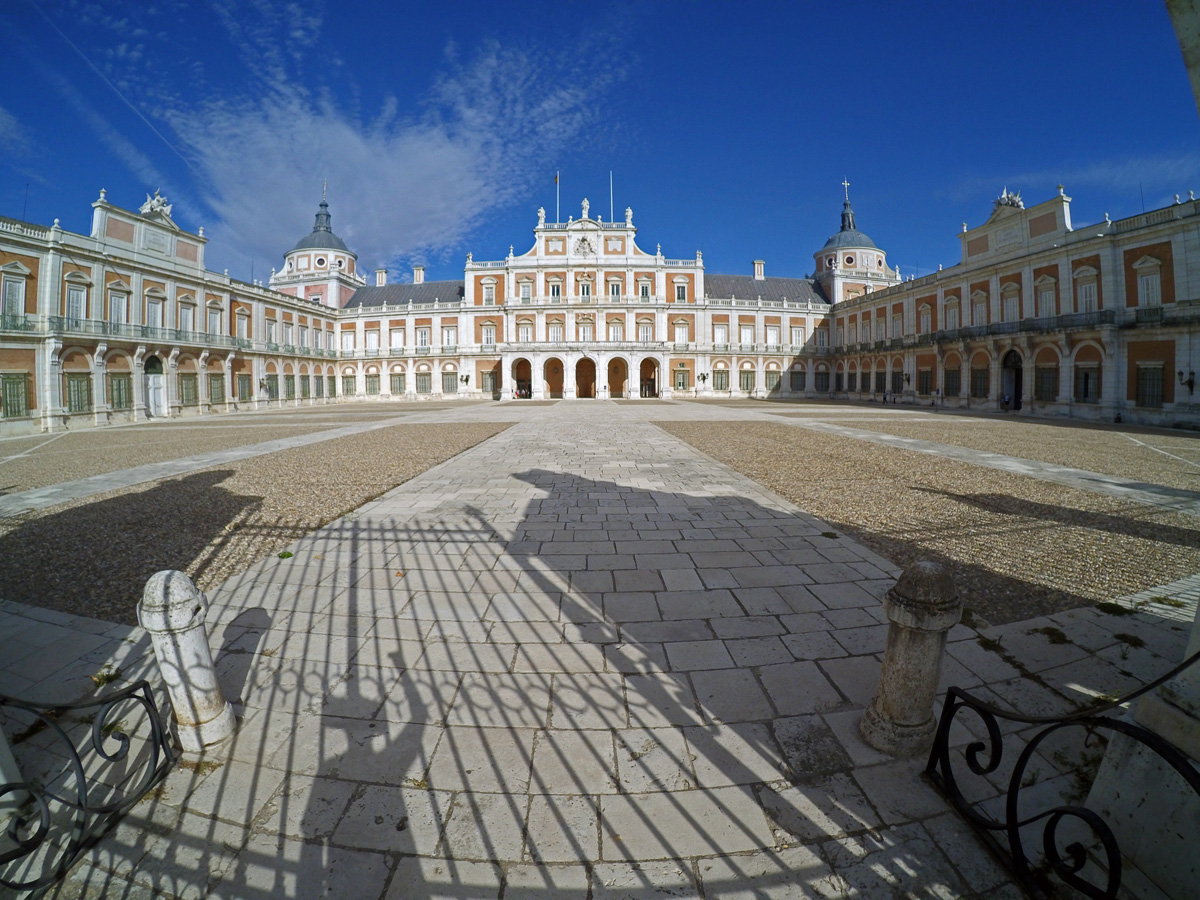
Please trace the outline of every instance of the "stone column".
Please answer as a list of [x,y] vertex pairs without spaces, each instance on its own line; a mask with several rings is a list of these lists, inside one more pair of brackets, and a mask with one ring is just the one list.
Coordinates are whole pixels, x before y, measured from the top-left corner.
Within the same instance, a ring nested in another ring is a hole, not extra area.
[[155,573],[147,583],[137,609],[139,622],[151,636],[155,653],[173,707],[180,743],[186,751],[199,752],[229,736],[235,727],[232,707],[222,697],[209,647],[205,624],[208,602],[206,595],[182,572],[168,570]]
[[933,709],[948,630],[960,621],[962,605],[949,573],[941,563],[922,561],[906,569],[884,600],[884,608],[890,622],[878,693],[862,719],[860,731],[867,743],[880,751],[899,756],[913,756],[929,748],[936,730],[936,720]]

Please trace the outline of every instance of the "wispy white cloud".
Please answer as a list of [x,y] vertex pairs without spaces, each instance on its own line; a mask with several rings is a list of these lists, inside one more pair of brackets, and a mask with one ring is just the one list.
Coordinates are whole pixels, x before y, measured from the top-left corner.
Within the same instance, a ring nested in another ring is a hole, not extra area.
[[32,151],[33,143],[30,135],[18,119],[2,107],[0,107],[0,153],[10,158],[27,156]]

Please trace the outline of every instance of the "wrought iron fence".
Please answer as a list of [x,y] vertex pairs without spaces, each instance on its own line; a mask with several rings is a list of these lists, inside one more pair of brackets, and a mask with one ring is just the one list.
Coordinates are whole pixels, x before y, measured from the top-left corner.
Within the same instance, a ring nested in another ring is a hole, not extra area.
[[[925,773],[998,858],[1007,865],[1031,897],[1057,897],[1053,878],[1087,897],[1116,900],[1122,884],[1122,854],[1115,833],[1103,817],[1080,802],[1064,802],[1039,811],[1026,812],[1021,802],[1023,789],[1034,786],[1026,777],[1035,753],[1044,742],[1066,729],[1082,729],[1085,747],[1095,747],[1106,734],[1123,734],[1152,752],[1173,768],[1200,799],[1200,774],[1184,753],[1158,734],[1116,715],[1105,715],[1164,684],[1200,659],[1198,652],[1161,677],[1127,695],[1066,716],[1023,716],[986,702],[957,687],[949,688]],[[1003,794],[1003,816],[991,816],[978,799],[968,798],[955,764],[963,765],[974,776],[985,777],[999,771],[1004,755],[1006,730],[1002,723],[1046,726],[1031,737],[1019,753]],[[951,730],[963,709],[972,712],[987,734],[986,740],[971,741],[957,753],[951,748]],[[1024,830],[1043,821],[1040,847],[1031,852],[1026,846]]]
[[148,681],[142,680],[102,697],[70,704],[36,704],[0,694],[0,716],[12,737],[13,751],[23,781],[0,784],[0,886],[36,897],[64,878],[74,863],[103,836],[107,829],[167,775],[176,758]]

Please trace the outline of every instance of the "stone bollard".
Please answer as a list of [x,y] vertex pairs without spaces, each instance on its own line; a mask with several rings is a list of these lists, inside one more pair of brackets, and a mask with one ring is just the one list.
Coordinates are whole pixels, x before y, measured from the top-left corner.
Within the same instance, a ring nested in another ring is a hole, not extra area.
[[137,610],[139,622],[151,636],[156,657],[166,685],[174,712],[180,742],[185,750],[197,752],[228,737],[233,732],[234,718],[232,708],[221,694],[204,624],[209,602],[205,596],[183,572],[168,570],[156,573],[148,581]]
[[949,572],[941,563],[921,561],[901,572],[900,578],[884,599],[884,608],[890,622],[878,693],[862,719],[860,730],[866,742],[876,749],[897,756],[913,756],[929,748],[936,731],[933,703],[937,690],[947,633],[961,619],[962,605]]

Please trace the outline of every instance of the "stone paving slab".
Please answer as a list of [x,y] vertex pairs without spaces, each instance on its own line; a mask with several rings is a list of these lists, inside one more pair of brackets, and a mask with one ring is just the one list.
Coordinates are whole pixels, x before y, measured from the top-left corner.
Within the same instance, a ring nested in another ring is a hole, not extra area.
[[[875,690],[884,643],[879,597],[898,573],[888,563],[759,486],[643,421],[635,407],[606,405],[602,429],[593,404],[543,406],[528,420],[405,484],[293,545],[291,559],[266,559],[212,593],[211,640],[226,695],[237,701],[239,732],[205,758],[189,757],[72,875],[57,896],[270,897],[649,897],[1018,896],[966,827],[919,775],[921,761],[893,761],[863,744],[856,726]],[[1127,615],[1084,610],[983,631],[960,625],[951,631],[946,678],[970,678],[999,702],[1030,712],[1056,712],[1092,701],[1129,679],[1148,680],[1180,660],[1200,587],[1200,577],[1121,601]],[[1,674],[19,687],[34,647],[52,647],[90,665],[105,657],[144,665],[148,646],[142,633],[3,603]],[[1038,762],[1051,792],[1068,781],[1073,762],[1049,752]],[[980,783],[984,801],[996,797],[998,778]]]

